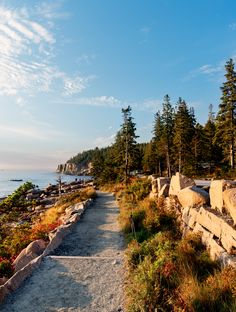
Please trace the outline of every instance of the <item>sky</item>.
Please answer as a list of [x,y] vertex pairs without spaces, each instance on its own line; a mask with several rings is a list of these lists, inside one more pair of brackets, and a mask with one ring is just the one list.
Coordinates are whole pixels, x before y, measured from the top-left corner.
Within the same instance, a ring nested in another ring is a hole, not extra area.
[[0,0],[0,169],[44,169],[55,170],[58,163],[64,163],[70,158],[80,152],[97,147],[103,147],[112,144],[122,122],[121,109],[130,105],[140,142],[146,142],[151,139],[154,119],[154,115],[162,106],[163,97],[168,94],[174,107],[179,97],[183,97],[189,106],[194,108],[197,121],[203,124],[207,121],[209,104],[213,104],[213,110],[217,112],[221,94],[220,87],[224,80],[224,65],[229,58],[236,59],[236,0],[230,0],[89,0],[56,0],[40,1]]

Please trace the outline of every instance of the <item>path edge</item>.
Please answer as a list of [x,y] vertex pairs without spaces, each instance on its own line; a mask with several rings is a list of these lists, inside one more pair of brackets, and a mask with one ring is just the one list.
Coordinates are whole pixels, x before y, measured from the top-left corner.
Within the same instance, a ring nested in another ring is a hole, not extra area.
[[36,268],[38,268],[45,257],[47,256],[57,248],[59,247],[65,237],[70,233],[71,233],[74,227],[79,221],[84,213],[86,209],[90,207],[94,201],[94,199],[88,199],[88,200],[78,203],[81,207],[78,212],[74,212],[66,223],[60,226],[54,231],[52,233],[52,237],[49,243],[42,254],[32,260],[21,269],[13,274],[13,276],[9,279],[4,284],[0,286],[0,304],[3,303],[4,299],[10,294],[20,287],[24,280],[30,276]]

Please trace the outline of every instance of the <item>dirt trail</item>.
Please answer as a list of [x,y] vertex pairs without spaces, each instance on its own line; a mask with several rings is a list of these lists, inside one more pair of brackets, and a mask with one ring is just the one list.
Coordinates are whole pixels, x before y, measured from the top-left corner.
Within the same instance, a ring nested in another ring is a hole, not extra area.
[[114,312],[123,311],[123,257],[124,241],[117,222],[117,218],[119,211],[112,195],[107,193],[98,192],[98,197],[90,208],[88,208],[83,217],[78,223],[71,234],[65,238],[64,242],[53,254],[45,259],[39,268],[35,271],[31,277],[26,280],[20,289],[8,297],[4,305],[0,305],[0,311],[11,312],[75,312],[79,311],[88,312]]

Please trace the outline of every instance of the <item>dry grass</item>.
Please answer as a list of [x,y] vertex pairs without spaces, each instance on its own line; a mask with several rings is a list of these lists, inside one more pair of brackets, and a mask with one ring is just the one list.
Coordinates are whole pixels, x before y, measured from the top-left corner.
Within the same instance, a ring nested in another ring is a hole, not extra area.
[[[127,303],[127,311],[133,312],[170,311],[176,311],[203,312],[201,311],[217,312],[236,311],[236,270],[230,267],[222,269],[217,262],[211,260],[204,246],[202,245],[200,236],[196,234],[190,234],[183,238],[180,232],[176,217],[173,208],[167,211],[163,200],[153,200],[147,197],[141,200],[137,200],[137,196],[143,193],[139,189],[140,184],[136,184],[135,186],[128,189],[123,189],[119,191],[120,216],[119,219],[126,236],[129,243],[127,250],[127,264],[128,270],[126,287]],[[136,231],[136,235],[132,234],[130,214],[133,219]],[[137,191],[136,194],[131,193]]]
[[44,212],[39,221],[39,222],[36,223],[39,224],[45,225],[54,223],[58,221],[61,216],[62,215],[63,215],[66,209],[67,208],[75,204],[86,200],[90,198],[95,198],[96,194],[95,190],[90,187],[85,189],[63,196],[55,206],[50,208]]

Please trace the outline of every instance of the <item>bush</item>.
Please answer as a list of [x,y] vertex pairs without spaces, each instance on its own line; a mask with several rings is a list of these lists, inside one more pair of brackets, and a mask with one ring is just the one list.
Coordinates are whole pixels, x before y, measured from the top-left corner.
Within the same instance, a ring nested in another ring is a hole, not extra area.
[[11,260],[6,259],[2,257],[0,257],[0,277],[7,277],[7,278],[11,277],[14,271],[13,267],[10,261]]
[[53,231],[55,229],[60,225],[61,225],[61,221],[59,220],[56,221],[52,223],[46,224],[39,223],[34,225],[31,231],[30,238],[33,240],[41,239],[48,240],[48,236],[49,232]]

